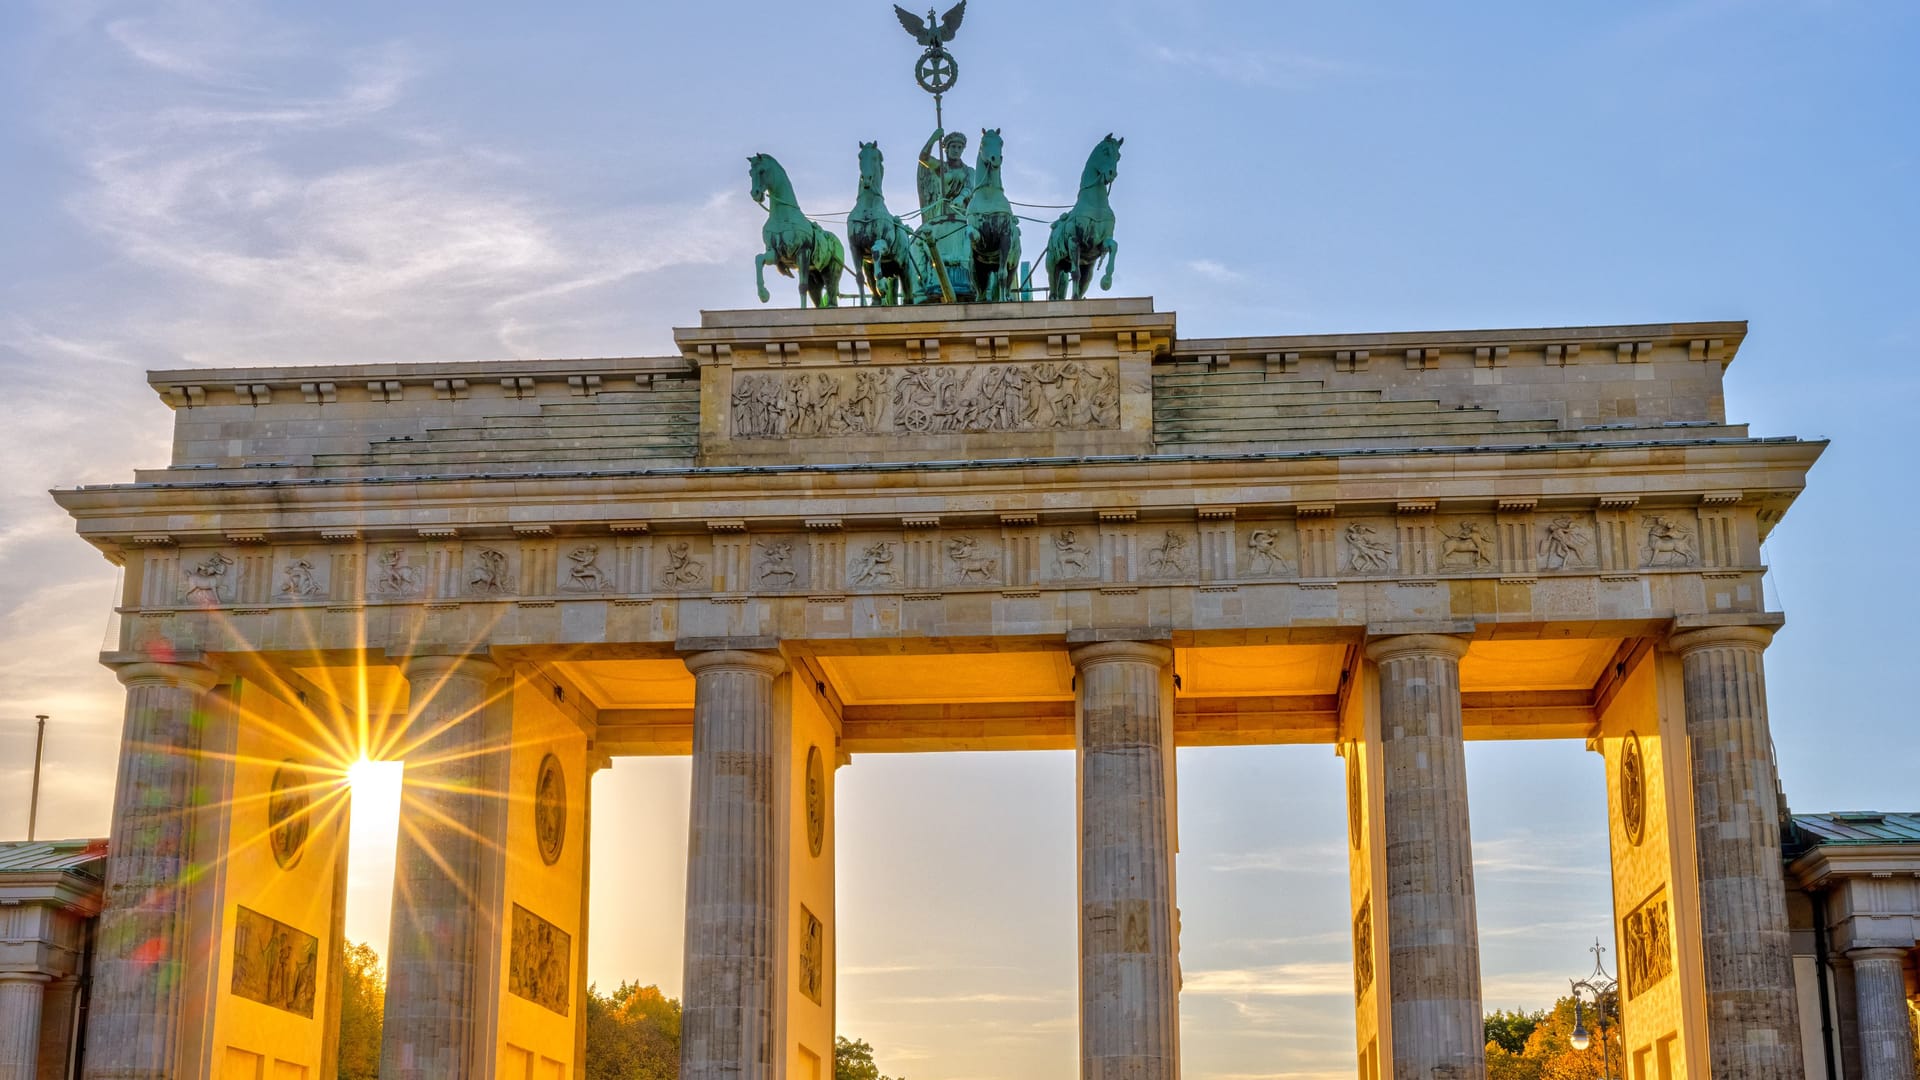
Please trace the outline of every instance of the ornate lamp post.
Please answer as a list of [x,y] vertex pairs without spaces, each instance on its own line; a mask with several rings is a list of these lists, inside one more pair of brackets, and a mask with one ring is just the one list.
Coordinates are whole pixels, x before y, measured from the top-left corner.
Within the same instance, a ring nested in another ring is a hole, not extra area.
[[1589,951],[1595,955],[1595,970],[1583,979],[1570,981],[1571,990],[1576,1004],[1575,1025],[1570,1037],[1571,1047],[1578,1051],[1585,1051],[1591,1046],[1592,1038],[1585,1025],[1583,993],[1591,997],[1593,1014],[1603,1055],[1602,1078],[1612,1078],[1608,1030],[1611,1024],[1617,982],[1605,972],[1602,956],[1606,949],[1597,941]]

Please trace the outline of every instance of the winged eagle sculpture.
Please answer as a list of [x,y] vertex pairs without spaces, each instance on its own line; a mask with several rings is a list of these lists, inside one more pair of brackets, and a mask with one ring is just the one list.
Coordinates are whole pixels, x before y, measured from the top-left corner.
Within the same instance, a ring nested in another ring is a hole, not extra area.
[[[933,49],[953,40],[962,22],[966,6],[966,0],[962,0],[930,26],[919,17],[896,5],[894,11],[903,28],[922,46]],[[930,9],[929,19],[934,13]]]

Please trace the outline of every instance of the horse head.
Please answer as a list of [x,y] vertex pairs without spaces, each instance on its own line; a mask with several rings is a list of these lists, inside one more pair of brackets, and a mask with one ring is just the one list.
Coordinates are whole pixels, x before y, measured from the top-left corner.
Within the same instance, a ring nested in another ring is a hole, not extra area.
[[859,165],[859,186],[862,191],[881,192],[884,175],[884,157],[876,142],[860,142],[858,155]]
[[755,154],[748,157],[751,186],[750,195],[757,204],[764,204],[768,181],[765,164],[773,159],[764,154]]
[[997,172],[1002,162],[1003,143],[1000,129],[983,129],[976,162],[976,170],[992,169]]
[[1097,184],[1109,187],[1117,178],[1117,170],[1123,138],[1116,138],[1110,133],[1098,143],[1090,155],[1083,173],[1082,187]]

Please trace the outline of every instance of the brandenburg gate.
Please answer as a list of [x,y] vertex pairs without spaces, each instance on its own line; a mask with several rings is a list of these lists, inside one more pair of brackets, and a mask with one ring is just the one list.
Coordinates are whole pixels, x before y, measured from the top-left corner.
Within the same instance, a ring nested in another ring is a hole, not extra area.
[[57,491],[84,537],[125,570],[117,639],[103,658],[126,684],[127,709],[85,1072],[98,1078],[330,1076],[340,996],[346,766],[363,753],[406,761],[382,1074],[390,1079],[582,1076],[591,778],[614,755],[692,755],[682,1067],[685,1078],[830,1078],[836,996],[835,772],[853,756],[903,751],[1073,749],[1076,769],[1078,869],[1079,1049],[1088,1080],[1159,1080],[1179,1075],[1176,747],[1320,743],[1338,755],[1348,805],[1356,1056],[1363,1078],[1485,1076],[1466,739],[1580,739],[1605,758],[1625,1050],[1674,1077],[1785,1078],[1802,1075],[1762,658],[1783,617],[1763,603],[1761,545],[1800,491],[1823,443],[1754,436],[1724,415],[1722,379],[1747,330],[1734,322],[1414,333],[1188,339],[1147,299],[706,312],[665,357],[163,371],[149,381],[176,418],[172,461],[124,484]]

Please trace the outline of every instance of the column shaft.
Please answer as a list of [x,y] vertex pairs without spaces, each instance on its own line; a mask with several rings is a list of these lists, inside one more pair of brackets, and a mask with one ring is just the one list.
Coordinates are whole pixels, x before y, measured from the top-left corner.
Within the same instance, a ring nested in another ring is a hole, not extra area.
[[1857,1010],[1860,1057],[1863,1080],[1913,1080],[1915,1046],[1903,971],[1904,951],[1895,949],[1854,949],[1847,954],[1853,965]]
[[1427,1080],[1431,1077],[1484,1078],[1486,1074],[1477,926],[1458,665],[1469,644],[1463,638],[1441,635],[1404,635],[1375,640],[1367,653],[1378,665],[1384,802],[1380,830],[1385,846],[1385,922],[1393,1075],[1398,1080]]
[[500,706],[495,684],[500,668],[482,657],[410,657],[404,665],[412,699],[391,920],[380,1076],[403,1080],[462,1080],[493,1075],[495,1047],[477,1045],[476,1022],[491,1010],[483,996],[494,991],[494,973],[486,969],[495,926],[490,898],[482,895],[490,849],[497,849],[504,839],[489,835],[489,801],[503,797],[495,776],[508,748],[493,715]]
[[1078,648],[1071,655],[1079,681],[1080,979],[1083,1080],[1171,1080],[1179,1075],[1178,1004],[1179,979],[1174,900],[1174,857],[1169,798],[1174,765],[1170,731],[1163,716],[1162,677],[1173,654],[1164,646],[1132,642],[1109,642]]
[[718,650],[689,656],[685,662],[696,678],[680,1072],[681,1080],[768,1080],[785,1074],[784,1047],[779,1045],[779,1019],[785,996],[778,982],[780,929],[776,791],[774,679],[785,667],[777,654]]
[[90,1080],[170,1080],[175,1074],[186,967],[185,891],[194,876],[191,820],[199,758],[202,697],[216,679],[208,669],[178,664],[141,663],[124,666],[116,673],[128,689],[114,811],[105,871],[105,894],[98,928],[85,1074]]
[[0,1080],[38,1080],[38,1063],[44,990],[49,978],[45,975],[0,971]]
[[1804,1070],[1782,873],[1778,786],[1766,710],[1762,652],[1772,634],[1768,629],[1735,626],[1692,630],[1673,635],[1670,645],[1682,658],[1686,723],[1691,765],[1711,1074],[1756,1080],[1797,1080]]

